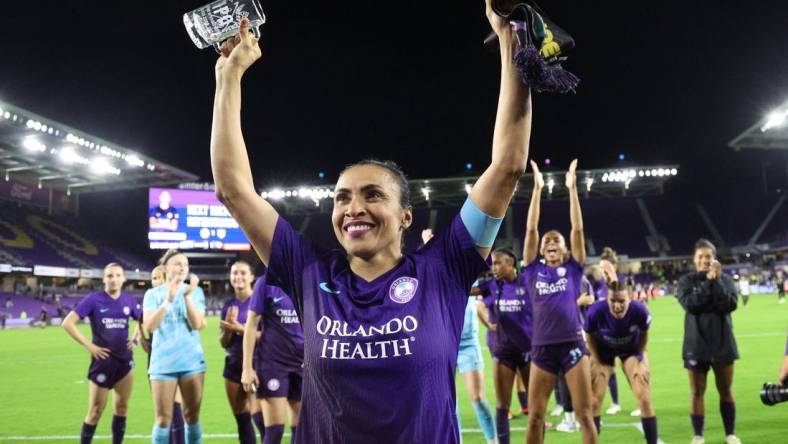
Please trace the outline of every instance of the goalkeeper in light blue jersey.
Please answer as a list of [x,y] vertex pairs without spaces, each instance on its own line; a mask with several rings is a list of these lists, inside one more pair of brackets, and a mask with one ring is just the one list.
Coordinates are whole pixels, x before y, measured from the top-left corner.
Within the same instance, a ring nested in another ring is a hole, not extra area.
[[[166,268],[167,283],[146,292],[143,303],[145,330],[150,333],[154,332],[149,370],[156,418],[152,433],[152,444],[169,444],[169,429],[173,414],[172,409],[176,388],[179,387],[182,394],[186,422],[185,439],[188,444],[202,443],[202,436],[199,414],[206,368],[205,359],[198,331],[205,327],[205,297],[201,288],[197,286],[199,281],[195,275],[189,275],[188,257],[175,250],[168,250],[159,262]],[[188,286],[185,282],[189,276],[190,280]]]

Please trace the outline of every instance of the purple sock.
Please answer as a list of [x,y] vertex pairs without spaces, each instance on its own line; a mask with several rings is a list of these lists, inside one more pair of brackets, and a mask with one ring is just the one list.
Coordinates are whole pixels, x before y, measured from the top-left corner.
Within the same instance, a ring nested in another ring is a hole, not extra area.
[[658,440],[657,427],[657,421],[656,416],[652,417],[641,418],[641,421],[645,438],[647,444],[657,444]]
[[180,403],[173,403],[173,414],[170,429],[170,444],[185,444],[185,431],[184,424],[183,415]]
[[691,420],[695,436],[703,436],[705,417],[705,415],[701,415],[691,414]]
[[504,409],[496,408],[496,425],[497,433],[499,444],[510,444],[509,428],[508,409]]
[[284,425],[275,425],[273,426],[267,426],[265,431],[265,435],[264,439],[263,444],[280,444],[284,433]]
[[261,412],[258,412],[253,415],[252,416],[252,420],[259,432],[260,436],[260,441],[263,442],[265,433],[265,428],[264,423],[263,416]]
[[595,416],[593,419],[596,427],[597,433],[600,434],[601,432],[601,417],[599,416]]
[[619,404],[618,387],[617,380],[614,372],[609,380],[608,386],[610,391],[611,397],[613,404]]
[[256,444],[256,437],[253,426],[251,420],[251,416],[249,412],[234,415],[237,425],[237,430],[240,444]]
[[528,407],[527,392],[523,391],[524,392],[518,392],[518,397],[521,408],[521,409],[525,410],[529,408]]
[[733,435],[735,432],[735,428],[736,410],[734,402],[720,402],[720,410],[722,417],[726,435]]
[[86,423],[83,423],[82,426],[80,438],[80,444],[90,444],[92,441],[97,425],[90,425]]
[[113,415],[112,424],[112,444],[122,444],[124,437],[126,429],[126,416],[121,416]]

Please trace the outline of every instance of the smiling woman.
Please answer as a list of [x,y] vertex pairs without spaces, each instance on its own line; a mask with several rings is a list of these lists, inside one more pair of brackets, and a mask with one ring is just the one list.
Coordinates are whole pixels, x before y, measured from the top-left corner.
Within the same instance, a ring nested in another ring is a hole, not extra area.
[[[294,439],[299,442],[362,443],[376,436],[389,443],[437,442],[459,443],[458,425],[454,415],[456,402],[453,377],[465,309],[472,281],[488,266],[486,260],[516,184],[525,169],[531,125],[530,93],[521,83],[512,60],[516,41],[509,24],[493,14],[488,3],[487,16],[501,43],[501,90],[490,164],[471,190],[468,200],[450,226],[414,254],[402,253],[402,235],[413,222],[405,176],[395,163],[366,160],[344,169],[336,184],[332,226],[343,251],[327,251],[298,233],[255,191],[240,122],[241,77],[261,55],[257,40],[252,37],[244,20],[239,36],[224,43],[216,68],[216,90],[211,147],[212,164],[217,195],[245,231],[268,270],[267,279],[292,297],[304,330],[304,365],[303,406]],[[251,390],[255,372],[245,360],[241,383]]]

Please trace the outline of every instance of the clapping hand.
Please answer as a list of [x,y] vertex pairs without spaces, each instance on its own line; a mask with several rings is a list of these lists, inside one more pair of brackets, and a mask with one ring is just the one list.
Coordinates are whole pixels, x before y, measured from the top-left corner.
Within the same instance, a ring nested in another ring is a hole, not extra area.
[[236,306],[229,307],[224,320],[220,320],[220,327],[225,330],[232,331],[240,333],[244,331],[244,325],[238,322],[238,307]]

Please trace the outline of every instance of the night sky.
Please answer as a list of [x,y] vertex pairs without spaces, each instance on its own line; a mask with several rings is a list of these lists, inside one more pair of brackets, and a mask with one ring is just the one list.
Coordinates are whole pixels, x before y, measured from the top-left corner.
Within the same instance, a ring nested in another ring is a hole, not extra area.
[[[488,162],[499,81],[498,55],[485,52],[480,44],[489,30],[481,0],[424,2],[261,2],[269,20],[263,30],[263,57],[245,74],[243,127],[258,186],[316,184],[318,171],[326,171],[326,183],[333,183],[342,165],[367,157],[390,158],[400,163],[412,179],[460,175],[469,161],[478,169]],[[619,152],[634,164],[677,163],[683,167],[674,191],[695,196],[738,192],[764,194],[761,178],[762,162],[782,162],[782,153],[734,152],[726,143],[788,97],[788,4],[784,1],[581,2],[544,0],[540,3],[552,18],[575,37],[577,46],[565,67],[583,79],[575,95],[535,95],[531,155],[538,159],[551,158],[558,169],[579,156],[581,169],[620,166]],[[181,15],[205,1],[42,1],[4,2],[0,22],[3,49],[0,64],[0,98],[200,175],[203,181],[210,181],[209,144],[216,53],[195,48],[183,29]],[[118,197],[95,197],[99,205]]]

